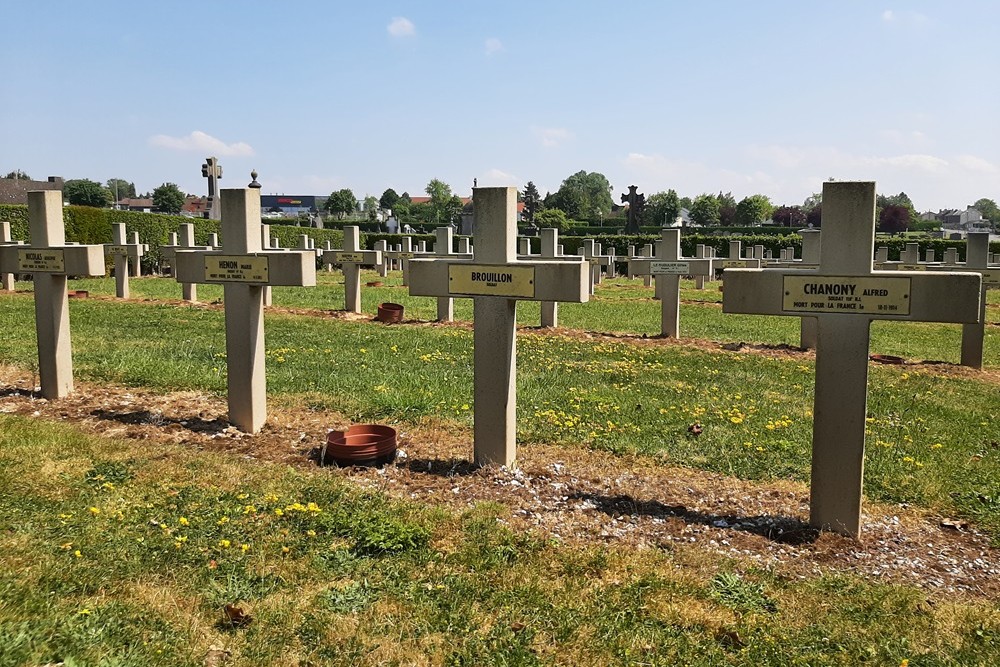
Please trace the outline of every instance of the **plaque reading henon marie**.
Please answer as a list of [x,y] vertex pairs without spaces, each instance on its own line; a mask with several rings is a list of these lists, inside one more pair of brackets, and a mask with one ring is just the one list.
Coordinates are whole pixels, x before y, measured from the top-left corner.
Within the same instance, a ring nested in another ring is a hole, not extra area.
[[240,256],[213,255],[205,257],[205,281],[216,282],[266,283],[269,277],[268,258],[263,256]]
[[651,261],[649,265],[651,275],[687,275],[690,270],[689,262],[659,261]]
[[28,273],[38,272],[61,273],[65,273],[65,259],[63,250],[59,249],[43,250],[36,249],[32,250],[18,250],[18,271]]
[[449,265],[449,293],[453,295],[481,295],[533,299],[535,294],[535,269],[529,266],[475,265]]
[[783,279],[783,292],[782,311],[787,312],[801,312],[835,314],[877,313],[884,315],[910,315],[910,279],[905,277],[895,278],[882,278],[786,275]]

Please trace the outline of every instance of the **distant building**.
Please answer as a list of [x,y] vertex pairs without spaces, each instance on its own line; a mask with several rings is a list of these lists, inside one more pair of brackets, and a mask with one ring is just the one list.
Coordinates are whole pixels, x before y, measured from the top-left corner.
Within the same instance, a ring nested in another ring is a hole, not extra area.
[[27,204],[27,192],[35,190],[63,190],[64,181],[63,177],[49,177],[47,181],[40,181],[17,179],[0,179],[0,204]]
[[290,217],[296,217],[300,214],[318,213],[328,197],[309,195],[261,195],[261,207],[262,213],[280,213]]

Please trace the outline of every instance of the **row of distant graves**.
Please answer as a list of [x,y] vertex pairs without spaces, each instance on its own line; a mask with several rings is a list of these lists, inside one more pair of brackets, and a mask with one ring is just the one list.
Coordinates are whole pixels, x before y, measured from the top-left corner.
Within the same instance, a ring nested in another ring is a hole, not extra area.
[[[558,302],[587,303],[603,271],[612,271],[617,258],[588,239],[578,255],[563,256],[555,230],[542,230],[539,256],[517,243],[515,188],[477,188],[473,246],[464,238],[454,253],[451,227],[438,229],[434,253],[409,241],[391,249],[381,240],[374,250],[361,250],[357,228],[345,228],[343,249],[316,249],[304,235],[297,249],[279,249],[261,222],[258,189],[222,190],[222,245],[195,246],[192,226],[184,224],[163,252],[187,298],[195,301],[197,284],[216,283],[224,285],[229,420],[240,429],[254,434],[266,420],[263,312],[271,286],[315,286],[317,255],[328,268],[338,264],[345,273],[345,308],[361,312],[360,266],[376,266],[382,274],[398,266],[412,295],[437,297],[439,320],[452,319],[454,297],[474,299],[474,456],[476,464],[516,464],[516,304],[525,300],[542,302],[542,326],[556,326]],[[963,323],[963,363],[981,367],[985,288],[997,285],[1000,269],[989,264],[987,235],[970,235],[966,264],[957,264],[957,256],[946,256],[943,263],[920,262],[910,247],[900,262],[888,262],[881,248],[873,262],[875,186],[872,182],[825,182],[822,253],[819,232],[805,232],[801,259],[786,251],[772,259],[758,246],[745,253],[738,242],[730,245],[728,257],[718,258],[701,246],[692,259],[681,255],[679,230],[665,230],[656,246],[629,250],[626,273],[654,282],[662,307],[662,334],[677,337],[680,332],[679,288],[681,276],[694,276],[700,284],[724,271],[723,312],[801,317],[803,346],[816,348],[811,525],[855,536],[859,534],[866,416],[869,328],[874,319]],[[65,244],[60,193],[48,191],[29,193],[30,245],[16,244],[0,226],[0,275],[33,274],[41,390],[48,399],[66,396],[73,388],[67,286],[67,276],[104,276],[106,254],[115,257],[119,296],[127,294],[128,262],[137,263],[144,249],[134,238],[127,244],[124,227],[114,227],[114,243],[107,247]]]

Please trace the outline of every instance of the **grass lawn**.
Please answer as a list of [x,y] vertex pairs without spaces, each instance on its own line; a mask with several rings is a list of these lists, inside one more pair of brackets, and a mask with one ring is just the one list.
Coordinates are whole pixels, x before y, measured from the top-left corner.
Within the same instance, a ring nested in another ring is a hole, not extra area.
[[[490,501],[459,510],[361,489],[344,477],[176,446],[143,449],[134,442],[85,434],[73,426],[0,413],[0,664],[208,665],[213,645],[233,653],[229,664],[673,665],[768,664],[988,665],[1000,658],[1000,609],[993,599],[928,598],[919,588],[827,573],[802,578],[689,549],[572,545],[507,527],[510,508]],[[682,332],[703,342],[694,346],[640,338],[659,332],[659,305],[639,281],[607,280],[591,303],[561,306],[561,333],[520,332],[518,338],[518,441],[610,452],[761,483],[808,480],[814,365],[809,354],[727,351],[706,341],[796,345],[796,319],[722,315],[717,288],[683,288]],[[351,420],[411,424],[432,416],[466,429],[472,420],[472,333],[467,326],[383,325],[323,316],[343,306],[343,288],[336,275],[323,274],[317,289],[275,288],[274,305],[316,311],[313,315],[273,311],[266,316],[268,391],[277,401],[341,413]],[[908,504],[942,516],[962,518],[1000,542],[1000,437],[993,418],[1000,410],[996,381],[1000,352],[995,325],[987,333],[985,374],[928,365],[871,368],[865,490],[869,501]],[[159,389],[225,392],[226,370],[222,311],[159,301],[180,298],[180,287],[167,279],[132,279],[133,297],[152,301],[72,300],[75,374],[84,381]],[[961,328],[953,325],[875,323],[872,352],[957,362]],[[31,294],[0,295],[0,361],[31,370],[36,362]],[[383,288],[363,288],[366,313],[382,300],[403,303],[409,318],[431,320],[435,300],[407,297],[396,273]],[[255,621],[242,630],[221,624],[221,606],[239,601],[253,611]],[[113,296],[113,280],[75,280],[70,287]],[[537,304],[517,308],[521,324],[537,325]],[[456,318],[471,320],[471,301],[457,301]],[[221,298],[221,288],[198,286],[203,301]],[[687,430],[696,421],[704,427],[696,439]]]

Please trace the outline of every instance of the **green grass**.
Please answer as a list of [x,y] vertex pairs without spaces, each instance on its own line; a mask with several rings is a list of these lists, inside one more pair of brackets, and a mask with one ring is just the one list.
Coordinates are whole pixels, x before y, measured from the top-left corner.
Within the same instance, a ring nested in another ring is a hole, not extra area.
[[[567,443],[622,453],[641,453],[669,462],[756,480],[782,479],[809,480],[814,366],[809,360],[770,358],[748,353],[707,352],[685,347],[636,345],[633,341],[595,340],[525,333],[518,340],[518,438],[524,442]],[[268,391],[287,400],[338,411],[355,421],[411,421],[437,414],[472,424],[472,332],[460,327],[387,326],[271,313],[266,317]],[[993,384],[898,368],[872,367],[869,396],[869,438],[865,492],[870,499],[911,503],[974,520],[996,540],[1000,538],[1000,495],[994,490],[1000,474],[1000,449],[989,426],[1000,411],[1000,395]],[[199,389],[226,392],[223,312],[183,306],[92,301],[71,302],[76,372],[83,379],[165,389]],[[35,357],[32,304],[29,295],[4,296],[0,328],[27,334],[0,338],[0,359],[31,368]],[[932,326],[906,325],[925,334],[924,349],[946,350],[948,336]],[[692,439],[686,429],[695,421],[704,425],[702,436]]]
[[[484,503],[459,514],[360,490],[328,470],[294,470],[171,445],[137,449],[133,443],[83,435],[71,426],[0,414],[0,665],[135,665],[201,666],[212,645],[231,652],[231,666],[435,664],[448,665],[901,665],[993,665],[1000,657],[1000,615],[994,604],[960,599],[928,605],[925,592],[905,586],[872,583],[850,576],[788,577],[702,554],[694,547],[669,550],[566,546],[506,528],[507,509]],[[235,629],[223,622],[223,607],[229,603],[253,615],[249,626]]]

